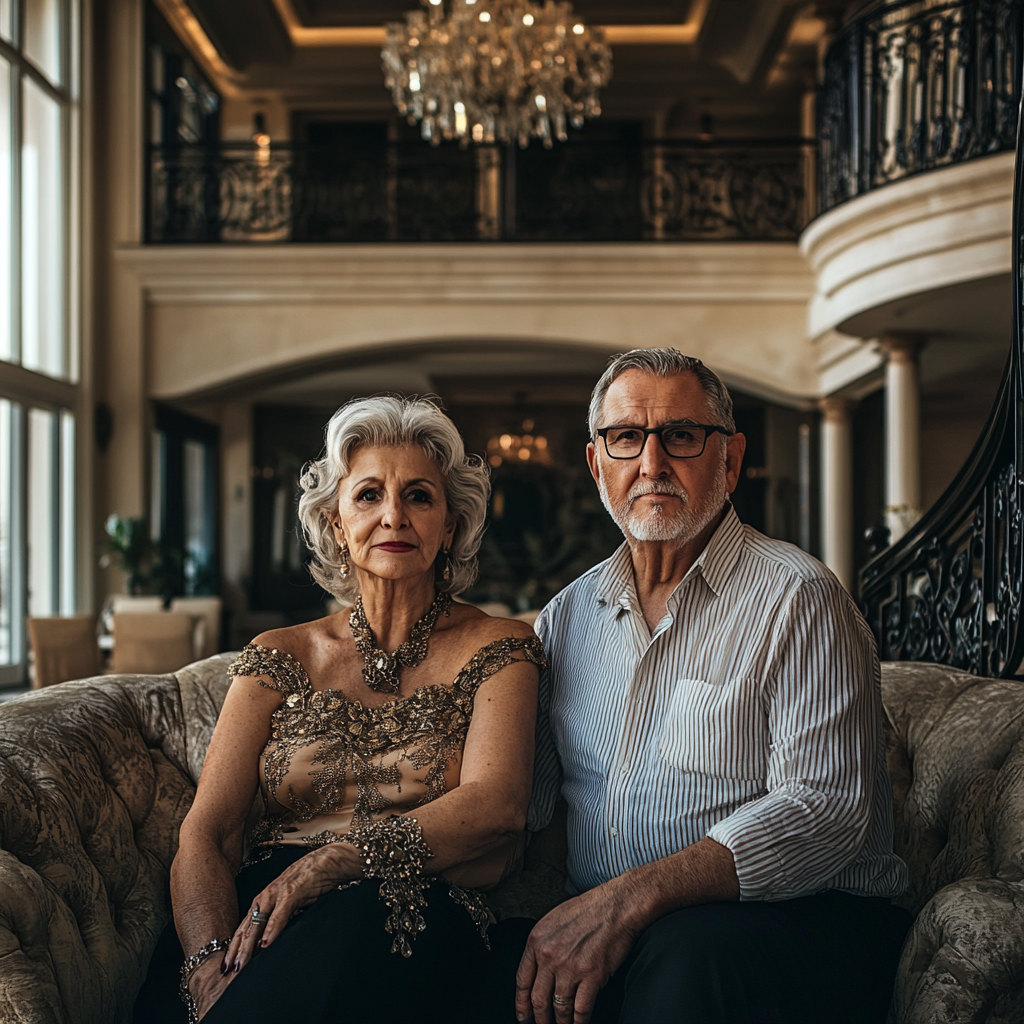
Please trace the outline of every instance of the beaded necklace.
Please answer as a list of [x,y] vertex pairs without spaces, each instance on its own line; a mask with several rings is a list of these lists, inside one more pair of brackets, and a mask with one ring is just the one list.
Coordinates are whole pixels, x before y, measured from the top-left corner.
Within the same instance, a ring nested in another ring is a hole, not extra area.
[[407,640],[390,653],[381,650],[366,617],[361,597],[357,598],[349,617],[349,623],[356,646],[364,658],[363,679],[367,686],[375,692],[391,694],[399,691],[401,668],[418,665],[427,656],[429,639],[438,617],[442,614],[448,615],[453,601],[449,593],[439,593],[421,619],[414,624]]

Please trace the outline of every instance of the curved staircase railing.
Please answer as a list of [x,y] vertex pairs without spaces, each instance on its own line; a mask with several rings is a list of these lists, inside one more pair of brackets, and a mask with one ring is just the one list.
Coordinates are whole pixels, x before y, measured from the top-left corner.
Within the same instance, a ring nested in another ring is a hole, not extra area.
[[1012,223],[1013,325],[1010,352],[993,410],[968,460],[938,501],[901,540],[870,561],[861,572],[862,608],[876,636],[882,660],[909,660],[943,663],[983,675],[1003,677],[1017,675],[1024,661],[1024,630],[1021,587],[1024,576],[1024,543],[1022,539],[1022,488],[1024,484],[1024,314],[1024,265],[1024,140],[1018,111]]

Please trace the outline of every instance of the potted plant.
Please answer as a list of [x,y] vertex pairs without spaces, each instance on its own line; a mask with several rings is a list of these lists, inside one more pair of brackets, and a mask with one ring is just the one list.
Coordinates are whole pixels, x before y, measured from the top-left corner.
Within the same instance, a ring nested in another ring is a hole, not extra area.
[[132,596],[149,594],[160,595],[166,601],[183,591],[183,558],[179,549],[152,539],[146,520],[142,517],[123,517],[113,513],[106,521],[107,549],[101,560],[101,566],[105,567],[113,563],[127,574],[127,591]]

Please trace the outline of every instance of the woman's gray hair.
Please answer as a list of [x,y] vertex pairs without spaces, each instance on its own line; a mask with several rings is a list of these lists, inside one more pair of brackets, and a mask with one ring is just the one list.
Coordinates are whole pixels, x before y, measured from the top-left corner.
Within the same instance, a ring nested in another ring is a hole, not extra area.
[[466,454],[462,438],[452,420],[429,398],[383,395],[352,400],[336,411],[327,425],[324,457],[307,464],[301,476],[298,514],[305,541],[313,556],[309,568],[314,580],[340,601],[352,601],[360,594],[355,572],[344,579],[339,575],[342,557],[332,529],[332,517],[338,506],[338,485],[349,474],[352,456],[359,447],[419,446],[436,464],[443,479],[448,512],[455,518],[456,525],[449,554],[451,575],[448,581],[438,579],[437,588],[457,595],[472,585],[477,575],[477,554],[484,530],[490,488],[489,469],[480,457]]
[[604,399],[612,383],[624,373],[630,370],[639,370],[656,376],[667,377],[685,373],[693,373],[707,397],[712,415],[719,425],[734,434],[736,430],[731,396],[721,379],[699,359],[685,355],[675,349],[635,349],[612,357],[607,368],[594,389],[589,407],[588,424],[591,439],[596,438],[602,414]]

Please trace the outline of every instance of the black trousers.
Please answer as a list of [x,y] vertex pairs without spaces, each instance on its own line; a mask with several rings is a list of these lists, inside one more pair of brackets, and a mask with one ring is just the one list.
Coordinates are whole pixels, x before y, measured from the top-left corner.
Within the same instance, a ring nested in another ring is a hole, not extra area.
[[[532,921],[505,922],[490,929],[490,951],[464,907],[454,902],[444,881],[431,883],[423,916],[427,927],[414,938],[409,959],[390,951],[392,937],[384,928],[389,912],[379,896],[379,882],[365,881],[350,888],[328,892],[291,921],[272,946],[258,951],[203,1019],[203,1024],[276,1024],[290,1019],[310,1024],[367,1024],[420,1021],[430,1024],[514,1024],[515,974]],[[176,972],[183,958],[174,933],[164,935],[134,1013],[137,1024],[160,1024],[185,1020],[183,1005],[176,999]],[[306,850],[296,847],[276,850],[269,859],[241,870],[236,880],[239,907],[244,912],[261,890]]]
[[[642,934],[628,959],[599,996],[593,1024],[883,1024],[903,940],[911,922],[910,915],[883,900],[830,892],[795,900],[704,905],[664,916]],[[373,882],[365,882],[350,889],[329,893],[291,923],[277,941],[245,968],[206,1017],[203,1024],[277,1022],[296,1014],[311,1022],[452,1022],[510,1024],[514,1019],[514,977],[532,922],[516,918],[492,927],[489,954],[465,910],[452,902],[443,883],[430,887],[425,930],[415,939],[410,959],[392,953],[384,924],[387,913]],[[177,970],[184,956],[171,926],[162,938],[135,1009],[135,1024],[179,1024],[186,1019],[176,996]],[[241,872],[236,882],[242,909],[301,852],[287,850]]]
[[628,959],[600,994],[593,1024],[884,1024],[903,940],[911,922],[911,915],[882,899],[861,897],[833,891],[794,900],[702,905],[667,915],[643,932]]

